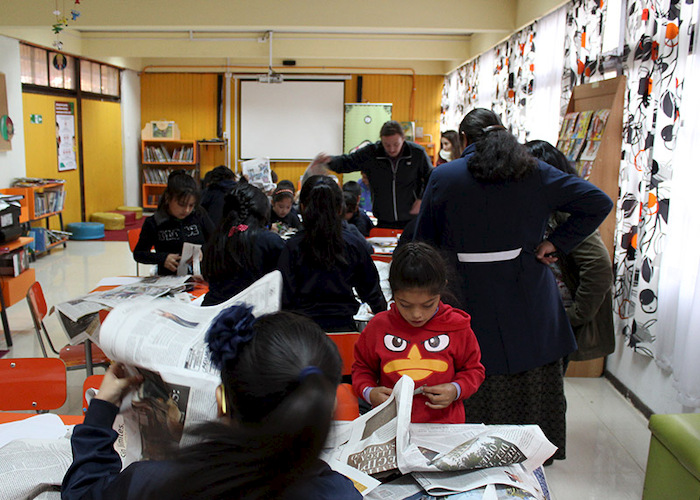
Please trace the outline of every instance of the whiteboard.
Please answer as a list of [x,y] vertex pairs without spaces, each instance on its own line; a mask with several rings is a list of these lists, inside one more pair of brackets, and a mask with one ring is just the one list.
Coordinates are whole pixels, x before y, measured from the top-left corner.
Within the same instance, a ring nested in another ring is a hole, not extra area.
[[342,153],[343,139],[344,81],[290,81],[274,84],[243,80],[240,89],[240,159],[247,159],[261,157],[268,157],[273,160],[312,160],[320,151],[333,155]]

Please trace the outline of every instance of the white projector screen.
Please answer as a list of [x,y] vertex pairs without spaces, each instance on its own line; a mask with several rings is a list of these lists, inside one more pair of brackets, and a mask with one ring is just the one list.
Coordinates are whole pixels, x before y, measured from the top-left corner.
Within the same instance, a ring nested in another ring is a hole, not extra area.
[[321,151],[332,155],[341,154],[343,149],[344,81],[288,81],[277,84],[264,83],[243,80],[240,89],[240,159],[267,157],[273,160],[311,160]]

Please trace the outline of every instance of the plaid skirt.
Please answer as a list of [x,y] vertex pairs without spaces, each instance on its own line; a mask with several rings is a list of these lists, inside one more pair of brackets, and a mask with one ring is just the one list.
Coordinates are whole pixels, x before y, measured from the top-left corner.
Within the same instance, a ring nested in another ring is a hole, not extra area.
[[558,460],[566,458],[566,402],[563,383],[562,360],[554,362],[522,373],[512,374],[503,374],[487,376],[477,392],[464,402],[467,423],[502,424],[538,424],[546,436],[558,449],[553,458]]

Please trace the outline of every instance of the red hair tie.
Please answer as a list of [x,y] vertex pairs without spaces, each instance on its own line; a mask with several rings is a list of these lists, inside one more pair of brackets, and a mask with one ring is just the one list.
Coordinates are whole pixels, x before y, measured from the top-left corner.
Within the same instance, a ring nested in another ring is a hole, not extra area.
[[239,224],[239,225],[231,227],[230,231],[229,229],[228,237],[232,237],[235,233],[240,232],[244,232],[248,229],[248,225],[243,224]]

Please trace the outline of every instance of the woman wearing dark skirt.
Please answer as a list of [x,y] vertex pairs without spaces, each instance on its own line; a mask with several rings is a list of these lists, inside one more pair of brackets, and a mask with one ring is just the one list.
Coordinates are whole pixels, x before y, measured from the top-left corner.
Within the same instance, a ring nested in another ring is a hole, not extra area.
[[[554,458],[565,459],[565,416],[566,402],[563,390],[562,358],[576,349],[576,342],[549,266],[556,251],[567,253],[597,228],[612,208],[609,197],[587,181],[564,173],[532,157],[502,125],[495,114],[485,109],[474,109],[460,124],[460,136],[466,147],[460,159],[442,165],[433,172],[425,192],[416,228],[416,239],[428,241],[443,251],[458,277],[452,284],[459,306],[472,316],[472,326],[480,345],[487,377],[481,387],[465,404],[467,422],[494,424],[539,424],[546,436],[559,448]],[[555,211],[570,213],[570,217],[544,240],[548,217]]]

